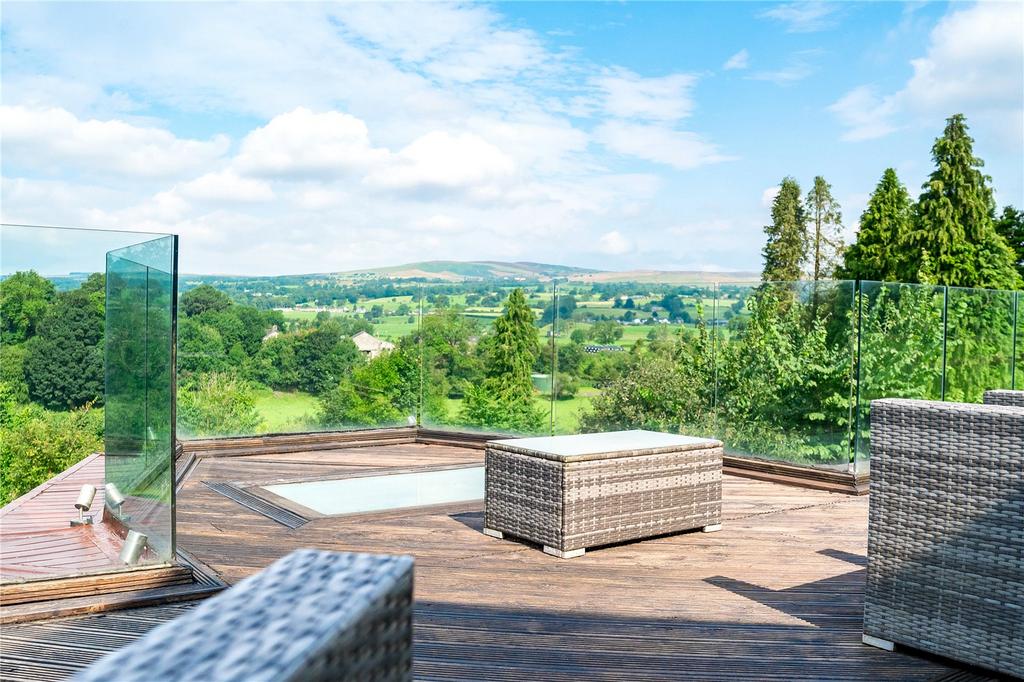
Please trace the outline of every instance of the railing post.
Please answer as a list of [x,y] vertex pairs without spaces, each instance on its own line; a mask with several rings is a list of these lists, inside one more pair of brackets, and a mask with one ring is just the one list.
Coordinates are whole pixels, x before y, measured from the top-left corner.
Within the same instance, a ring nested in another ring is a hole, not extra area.
[[940,400],[945,401],[947,373],[947,347],[948,325],[948,285],[943,285],[943,324],[942,347],[942,367],[940,387]]

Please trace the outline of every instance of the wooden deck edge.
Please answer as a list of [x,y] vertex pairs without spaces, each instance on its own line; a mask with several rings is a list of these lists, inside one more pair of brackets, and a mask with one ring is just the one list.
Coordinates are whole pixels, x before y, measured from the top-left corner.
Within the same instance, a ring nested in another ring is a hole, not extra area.
[[[59,583],[67,580],[100,581],[104,590],[85,594],[68,594],[35,601],[0,606],[0,624],[10,624],[96,613],[200,599],[206,598],[227,587],[227,583],[212,569],[188,552],[178,550],[178,564],[96,576],[85,576],[75,579],[61,579],[37,582],[39,586],[49,583]],[[167,580],[164,584],[148,584],[145,579],[140,580],[135,576],[159,570],[178,577],[176,581]]]
[[852,495],[864,495],[868,493],[868,476],[857,476],[851,472],[833,471],[751,458],[739,457],[726,454],[723,459],[723,471],[728,474],[787,485]]
[[108,593],[191,583],[193,578],[191,568],[174,565],[165,565],[127,571],[103,573],[99,574],[5,583],[0,586],[0,607],[43,601],[51,601],[58,599],[96,595]]
[[398,444],[415,442],[417,430],[415,426],[377,429],[366,429],[345,431],[312,432],[288,434],[270,434],[252,437],[233,437],[182,441],[183,454],[193,453],[199,457],[248,456],[258,454],[271,454],[336,448],[340,446],[347,447],[365,447],[384,444]]

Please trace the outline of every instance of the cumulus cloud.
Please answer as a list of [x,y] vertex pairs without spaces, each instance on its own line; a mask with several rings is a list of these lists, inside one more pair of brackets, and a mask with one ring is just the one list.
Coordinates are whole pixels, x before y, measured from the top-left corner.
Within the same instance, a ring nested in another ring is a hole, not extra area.
[[748,50],[744,48],[733,55],[723,64],[722,68],[725,70],[741,70],[749,67],[749,55]]
[[182,184],[176,188],[181,195],[187,198],[206,201],[219,202],[263,202],[273,200],[275,195],[271,185],[265,181],[240,177],[233,169],[217,172],[207,173],[191,181]]
[[599,126],[595,131],[595,138],[615,152],[670,166],[680,170],[687,170],[714,163],[731,160],[735,158],[719,152],[718,147],[694,132],[676,130],[665,126],[654,124],[637,124],[618,121],[610,121]]
[[361,119],[335,110],[316,114],[303,106],[275,117],[267,124],[249,133],[242,142],[236,165],[241,172],[257,176],[291,178],[335,176],[351,171],[364,169],[387,158],[387,150],[373,148],[370,142],[368,128]]
[[1021,94],[1024,90],[1024,4],[1009,2],[982,2],[965,8],[957,6],[940,20],[931,33],[925,55],[910,61],[913,73],[902,89],[890,94],[880,94],[870,86],[857,86],[828,107],[845,129],[843,139],[853,141],[883,137],[900,128],[899,122],[918,117],[934,125],[934,121],[957,111],[988,120],[1001,130],[1005,138],[1018,144],[1024,127],[1024,110],[1021,105]]
[[761,205],[764,207],[771,207],[781,188],[780,186],[773,186],[763,190],[761,197]]
[[22,106],[0,106],[0,127],[3,131],[2,146],[6,162],[22,164],[47,171],[61,172],[70,166],[96,173],[108,173],[155,178],[171,177],[206,167],[226,152],[229,144],[226,136],[219,136],[207,141],[179,138],[166,130],[132,125],[121,120],[82,120],[67,110],[55,107],[38,109]]
[[453,134],[445,131],[433,131],[415,140],[369,174],[366,179],[368,184],[381,187],[410,190],[454,189],[478,186],[510,177],[515,172],[515,165],[511,158],[489,142],[472,133]]
[[620,68],[612,70],[594,80],[595,84],[603,92],[606,111],[614,116],[624,118],[636,118],[659,121],[675,121],[691,114],[694,105],[691,91],[697,80],[696,76],[689,74],[675,74],[659,77],[643,77],[629,70]]

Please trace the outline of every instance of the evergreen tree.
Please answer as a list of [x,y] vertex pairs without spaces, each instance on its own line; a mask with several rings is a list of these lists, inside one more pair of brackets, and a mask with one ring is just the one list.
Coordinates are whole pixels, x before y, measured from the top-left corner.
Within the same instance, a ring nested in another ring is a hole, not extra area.
[[842,227],[842,218],[839,204],[831,195],[831,185],[821,176],[815,176],[811,190],[806,194],[805,207],[805,215],[809,222],[807,259],[810,273],[814,281],[831,278],[835,271],[839,267],[843,248],[841,233]]
[[844,255],[844,264],[838,274],[841,278],[880,281],[898,281],[907,269],[907,242],[913,219],[914,205],[905,186],[899,180],[894,169],[888,167],[874,190],[860,219],[860,224],[855,243],[848,248]]
[[486,428],[515,431],[532,432],[541,430],[544,417],[534,404],[534,391],[531,374],[533,365],[540,352],[540,347],[534,315],[527,302],[522,290],[517,288],[508,296],[503,313],[494,323],[494,334],[486,340],[485,363],[486,378],[478,384],[467,384],[461,419],[471,425]]
[[[913,251],[906,277],[915,278],[926,275],[937,283],[953,286],[1005,289],[1016,287],[1020,280],[1014,266],[1013,254],[1005,240],[996,233],[994,225],[994,203],[989,177],[982,173],[983,161],[973,154],[973,139],[969,136],[965,118],[961,113],[948,118],[943,135],[934,144],[932,154],[936,167],[925,184],[918,203],[918,221],[910,241]],[[924,273],[926,263],[932,272]]]
[[771,213],[773,223],[764,227],[768,239],[763,251],[764,265],[762,280],[766,282],[775,281],[793,281],[801,278],[801,265],[805,258],[807,242],[805,214],[800,199],[800,186],[794,178],[788,176],[782,180],[779,192],[773,202]]
[[1016,267],[1019,274],[1024,278],[1024,210],[1018,210],[1011,206],[1006,206],[995,224],[996,232],[1005,239],[1016,256]]

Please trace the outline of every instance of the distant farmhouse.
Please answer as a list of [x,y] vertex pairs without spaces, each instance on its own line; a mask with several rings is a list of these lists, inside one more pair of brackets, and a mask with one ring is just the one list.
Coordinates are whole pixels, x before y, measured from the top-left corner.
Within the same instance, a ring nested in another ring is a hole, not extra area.
[[362,331],[351,337],[360,352],[370,359],[377,357],[384,351],[393,350],[395,347],[393,343],[379,339],[364,331]]

